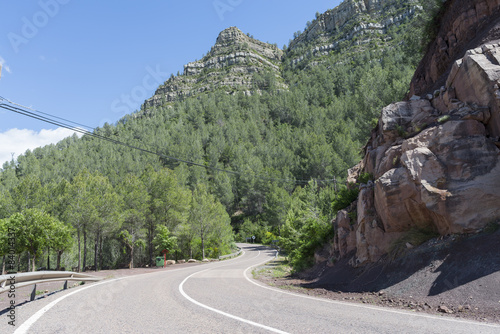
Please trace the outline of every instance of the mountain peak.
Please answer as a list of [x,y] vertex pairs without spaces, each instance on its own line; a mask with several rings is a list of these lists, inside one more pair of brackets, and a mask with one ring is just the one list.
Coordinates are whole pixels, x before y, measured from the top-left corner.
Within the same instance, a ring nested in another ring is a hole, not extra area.
[[280,62],[283,54],[282,50],[279,49],[276,44],[265,43],[254,38],[250,34],[246,34],[236,27],[232,26],[222,31],[217,38],[216,42],[209,54],[210,56],[223,55],[237,51],[241,51],[254,53],[262,55],[265,58],[273,62]]
[[222,45],[233,44],[239,42],[237,41],[242,41],[249,38],[241,31],[241,30],[234,26],[232,27],[227,28],[221,32],[220,33],[216,41],[216,44]]
[[216,43],[202,59],[186,64],[182,75],[170,78],[164,85],[160,86],[153,97],[146,102],[148,106],[160,105],[166,102],[171,102],[191,96],[220,89],[224,90],[229,94],[239,91],[244,91],[248,96],[263,89],[267,89],[269,85],[255,82],[255,74],[272,73],[267,77],[271,81],[279,81],[278,88],[283,89],[287,88],[280,75],[280,70],[279,66],[282,60],[283,52],[277,46],[262,42],[244,33],[236,27],[229,27],[221,32],[217,38]]

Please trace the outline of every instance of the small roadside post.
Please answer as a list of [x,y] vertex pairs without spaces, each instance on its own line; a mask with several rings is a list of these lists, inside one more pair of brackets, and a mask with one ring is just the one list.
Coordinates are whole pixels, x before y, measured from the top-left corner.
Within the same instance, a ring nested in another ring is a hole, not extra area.
[[276,258],[277,258],[280,251],[279,243],[279,239],[274,239],[276,240],[272,240],[273,247],[277,248],[276,249],[275,259]]
[[252,243],[255,243],[255,238],[257,237],[253,236],[252,237]]
[[167,265],[166,254],[170,252],[169,251],[165,249],[162,251],[162,252],[164,256],[164,264],[163,268],[166,268]]

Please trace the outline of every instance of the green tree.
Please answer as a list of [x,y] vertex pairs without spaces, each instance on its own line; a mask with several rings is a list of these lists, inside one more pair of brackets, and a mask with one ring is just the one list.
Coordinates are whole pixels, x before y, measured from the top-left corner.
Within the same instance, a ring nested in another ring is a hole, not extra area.
[[134,250],[138,247],[143,248],[141,247],[145,247],[145,241],[142,239],[137,239],[136,235],[132,234],[126,229],[120,231],[118,235],[119,237],[123,242],[129,251],[130,252],[129,263],[129,269],[135,268],[134,267]]
[[69,204],[72,199],[67,196],[70,189],[71,185],[66,179],[62,179],[58,182],[52,181],[44,185],[43,193],[45,194],[44,203],[45,201],[45,208],[48,213],[54,217],[64,221],[64,214]]
[[[98,213],[93,202],[93,196],[90,184],[92,177],[88,170],[84,169],[72,181],[66,194],[66,199],[68,203],[64,215],[66,221],[70,222],[77,232],[78,252],[78,271],[85,270],[87,259],[87,235],[89,226],[94,220],[98,219]],[[82,260],[82,251],[81,238],[83,235],[83,263]]]
[[277,229],[278,236],[281,234],[281,227],[284,223],[286,219],[286,215],[289,209],[291,202],[290,195],[287,190],[274,184],[266,195],[265,212],[265,217],[267,221],[272,227]]
[[246,241],[248,237],[251,238],[255,235],[255,239],[250,240],[250,242],[254,242],[261,243],[265,237],[267,231],[267,227],[263,223],[262,221],[253,222],[250,218],[245,218],[245,219],[239,228],[238,235],[238,240],[242,242]]
[[141,180],[147,189],[149,196],[149,204],[148,202],[149,211],[146,220],[147,236],[149,252],[149,262],[152,267],[153,261],[153,252],[154,248],[153,241],[155,230],[158,225],[166,225],[169,229],[174,230],[176,226],[186,221],[188,211],[190,196],[189,190],[180,185],[174,173],[170,170],[163,168],[156,172],[152,166],[147,166],[142,175]]
[[11,249],[11,243],[9,242],[9,238],[8,219],[0,219],[0,255],[2,258],[2,275],[4,275],[5,274],[6,256],[10,253]]
[[41,209],[43,206],[44,193],[44,189],[41,184],[39,178],[33,175],[28,175],[22,179],[20,183],[13,189],[12,193],[12,197],[16,206],[18,211],[33,208],[37,208]]
[[32,270],[36,271],[36,258],[41,255],[42,251],[52,246],[54,240],[51,240],[52,235],[57,235],[58,232],[64,225],[59,221],[48,214],[38,209],[26,209],[20,213],[16,213],[9,218],[9,226],[14,232],[16,236],[17,242],[22,249],[26,250],[30,253],[32,265]]
[[96,173],[88,180],[92,198],[92,205],[96,211],[96,215],[94,220],[90,221],[90,229],[94,234],[94,266],[96,271],[98,271],[102,263],[102,251],[103,243],[109,235],[114,235],[120,228],[123,216],[122,216],[120,211],[123,206],[122,198],[115,191],[108,178],[100,174]]
[[124,210],[122,214],[123,223],[121,232],[119,233],[119,237],[121,238],[128,250],[130,255],[129,268],[134,268],[134,251],[136,246],[143,247],[145,246],[145,242],[143,238],[144,228],[149,209],[148,204],[150,201],[150,196],[147,191],[146,187],[139,178],[131,174],[127,174],[118,189],[123,198]]
[[0,219],[6,218],[11,216],[14,212],[15,211],[15,207],[14,202],[9,192],[0,188]]
[[193,257],[193,249],[195,245],[196,232],[193,227],[188,221],[177,226],[175,233],[177,235],[179,248],[183,255],[187,255],[191,260]]
[[[52,223],[51,230],[51,234],[49,235],[48,246],[49,251],[51,249],[55,251],[57,255],[56,266],[56,270],[61,270],[61,258],[63,253],[70,248],[73,243],[72,235],[74,234],[74,230],[71,226],[54,219]],[[49,269],[49,265],[46,267]]]
[[8,190],[12,189],[18,184],[19,180],[16,174],[16,164],[14,160],[9,161],[11,162],[5,162],[2,167],[0,175],[0,183],[4,188]]
[[155,235],[153,239],[153,243],[156,252],[161,252],[164,250],[171,252],[175,251],[178,247],[177,242],[177,237],[171,235],[169,228],[163,225],[158,225],[155,231]]
[[205,259],[205,252],[206,244],[212,234],[223,233],[217,237],[221,245],[228,242],[228,234],[227,232],[230,228],[230,220],[229,216],[220,202],[216,201],[213,195],[209,193],[204,185],[199,185],[193,192],[189,218],[189,223],[200,239],[201,242],[202,258]]

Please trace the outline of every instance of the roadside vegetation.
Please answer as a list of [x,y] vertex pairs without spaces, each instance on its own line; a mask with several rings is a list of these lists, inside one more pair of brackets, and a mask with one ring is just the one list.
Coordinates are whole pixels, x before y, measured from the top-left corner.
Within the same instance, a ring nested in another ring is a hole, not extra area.
[[163,168],[157,171],[147,166],[142,176],[137,177],[129,174],[118,184],[113,187],[108,178],[97,172],[91,173],[84,169],[70,182],[64,179],[43,185],[34,175],[25,178],[9,192],[5,191],[0,194],[1,211],[4,218],[0,220],[0,253],[5,267],[5,256],[15,254],[15,270],[24,271],[34,270],[38,267],[57,269],[61,268],[83,270],[87,268],[96,269],[152,265],[154,257],[160,255],[163,250],[169,250],[169,258],[174,259],[216,257],[231,252],[233,244],[233,235],[228,214],[222,204],[215,199],[202,184],[192,191],[180,184],[172,172]]

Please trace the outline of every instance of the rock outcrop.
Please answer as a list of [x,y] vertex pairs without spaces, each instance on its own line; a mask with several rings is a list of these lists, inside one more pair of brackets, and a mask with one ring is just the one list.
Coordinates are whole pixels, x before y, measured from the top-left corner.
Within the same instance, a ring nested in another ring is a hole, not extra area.
[[261,89],[254,79],[254,74],[258,73],[262,74],[267,73],[275,76],[278,88],[286,88],[281,79],[279,67],[283,52],[275,46],[256,40],[245,34],[235,27],[230,27],[219,34],[215,44],[209,53],[199,61],[191,62],[185,65],[183,75],[173,76],[164,84],[158,88],[154,96],[145,102],[147,106],[156,106],[206,92],[222,89],[228,93],[232,93],[236,91],[242,91],[250,95]]
[[[427,91],[423,96],[413,96],[409,100],[392,104],[383,109],[377,126],[372,132],[371,138],[365,148],[365,157],[358,165],[350,170],[349,180],[355,182],[362,173],[370,173],[374,180],[361,187],[356,206],[339,212],[334,222],[336,234],[330,255],[335,258],[352,257],[351,264],[355,266],[376,261],[389,252],[393,243],[411,230],[432,230],[442,235],[478,232],[491,222],[500,220],[500,40],[490,41],[466,52],[458,59],[454,61],[440,89]],[[500,6],[498,1],[473,0],[469,4],[478,14],[496,12]],[[444,18],[462,17],[462,11],[455,11],[457,0],[448,5]],[[495,36],[495,26],[482,21],[483,29],[479,32],[484,36]],[[437,74],[432,74],[426,88],[432,87],[437,81]],[[421,77],[417,76],[411,87],[423,87]],[[452,29],[454,33],[467,30],[467,23],[462,23],[460,28]],[[428,66],[434,66],[435,62],[419,65],[430,73]],[[468,23],[475,28],[479,22],[472,18]],[[423,61],[435,58],[427,55]],[[355,215],[356,221],[349,221]]]

